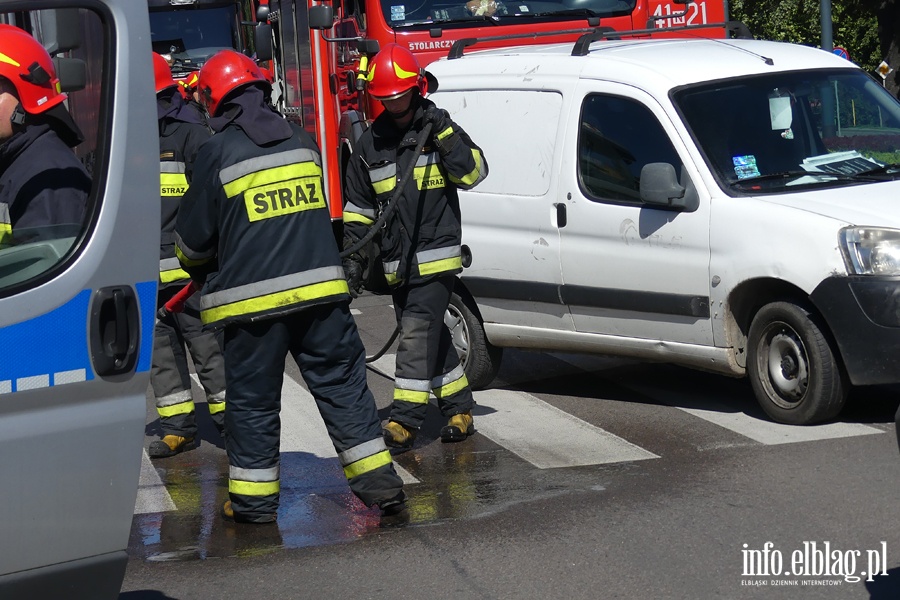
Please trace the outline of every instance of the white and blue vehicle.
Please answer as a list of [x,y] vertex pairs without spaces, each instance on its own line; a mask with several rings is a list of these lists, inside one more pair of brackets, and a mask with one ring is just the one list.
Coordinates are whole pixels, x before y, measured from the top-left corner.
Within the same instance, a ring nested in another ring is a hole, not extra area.
[[55,239],[0,247],[0,598],[117,598],[126,568],[126,552],[140,473],[156,299],[159,232],[157,136],[155,120],[146,118],[155,112],[150,36],[146,3],[129,0],[0,0],[0,21],[27,29],[55,57],[69,111],[87,138],[75,151],[90,172],[92,184],[86,217],[80,228]]

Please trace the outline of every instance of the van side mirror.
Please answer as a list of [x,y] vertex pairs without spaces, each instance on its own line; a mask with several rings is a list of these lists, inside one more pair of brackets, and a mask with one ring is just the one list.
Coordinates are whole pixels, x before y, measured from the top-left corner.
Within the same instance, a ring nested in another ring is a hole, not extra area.
[[60,88],[62,92],[73,92],[83,90],[87,84],[87,71],[85,61],[77,58],[57,57],[53,57],[53,61],[57,76],[60,82]]
[[272,25],[260,23],[254,27],[254,39],[257,61],[268,61],[273,59]]
[[309,25],[310,29],[319,30],[330,30],[334,25],[334,12],[332,6],[320,4],[309,8],[308,13]]
[[692,184],[688,181],[687,185],[680,185],[674,166],[669,163],[648,163],[641,169],[640,184],[640,198],[646,204],[662,208],[666,207],[691,212],[697,209],[699,205],[699,198]]

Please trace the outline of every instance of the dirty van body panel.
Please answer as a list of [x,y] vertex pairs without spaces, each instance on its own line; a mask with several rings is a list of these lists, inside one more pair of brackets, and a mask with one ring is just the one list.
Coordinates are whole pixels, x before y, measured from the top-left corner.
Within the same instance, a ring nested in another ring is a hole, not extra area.
[[471,264],[462,274],[462,282],[477,300],[488,338],[493,343],[489,324],[497,322],[521,326],[571,331],[573,327],[567,308],[560,300],[561,281],[556,201],[560,121],[564,112],[564,96],[551,83],[543,90],[498,89],[475,92],[438,92],[432,96],[435,102],[448,110],[454,120],[472,136],[474,142],[482,148],[490,169],[488,177],[473,190],[459,192],[464,225],[462,242],[471,252]]
[[[738,197],[716,196],[711,203],[710,248],[710,279],[718,284],[711,287],[710,301],[714,315],[730,311],[743,300],[739,297],[748,283],[768,280],[781,283],[795,290],[797,295],[807,298],[823,279],[846,272],[839,247],[838,230],[845,224],[830,218],[780,204],[761,197]],[[723,320],[717,319],[714,332],[716,346],[735,345],[734,332],[726,333]],[[777,298],[757,296],[758,290],[754,289],[755,296],[747,301],[758,307]],[[749,322],[743,322],[744,333],[749,329]]]
[[[93,102],[97,146],[86,218],[69,251],[36,277],[24,277],[16,284],[0,283],[0,457],[2,523],[0,527],[0,598],[117,598],[123,576],[140,471],[157,289],[159,232],[157,133],[155,122],[144,117],[155,112],[146,3],[111,0],[52,2],[53,7],[80,5],[86,31],[98,31],[98,39],[86,38],[79,51],[94,50],[101,59],[91,67],[88,90],[69,93],[70,105]],[[29,15],[43,6],[41,2],[0,0],[0,14]],[[4,248],[0,248],[0,259],[8,270],[17,268]]]
[[[853,223],[835,217],[854,218],[847,200],[853,194],[852,207],[859,209],[856,218],[871,215],[875,223],[898,226],[892,214],[898,182],[817,191],[816,195],[799,193],[760,197],[717,197],[713,202],[710,275],[721,283],[712,289],[711,301],[714,310],[730,310],[740,304],[758,307],[769,301],[783,300],[788,286],[795,290],[793,297],[808,300],[824,319],[852,383],[858,385],[896,383],[900,377],[896,352],[891,351],[900,341],[900,325],[893,322],[900,291],[900,280],[890,277],[848,276],[839,241],[839,230]],[[760,296],[760,286],[750,287],[747,282],[757,283],[769,280],[784,285],[774,286],[779,295]],[[740,345],[736,331],[727,332],[716,328],[717,346],[726,341]],[[750,322],[746,320],[741,325],[746,335]],[[753,298],[743,297],[751,288]],[[734,223],[742,223],[740,228],[730,227]],[[752,253],[753,261],[746,260]]]
[[[638,183],[642,165],[651,162],[668,162],[680,173],[691,159],[669,118],[654,98],[635,87],[595,80],[582,80],[574,96],[579,108],[569,113],[559,196],[567,198],[568,224],[560,229],[563,278],[562,300],[569,305],[577,331],[639,339],[660,340],[686,345],[713,346],[709,299],[709,203],[703,193],[697,209],[689,212],[650,206],[641,202]],[[696,171],[689,166],[686,172],[697,179]]]

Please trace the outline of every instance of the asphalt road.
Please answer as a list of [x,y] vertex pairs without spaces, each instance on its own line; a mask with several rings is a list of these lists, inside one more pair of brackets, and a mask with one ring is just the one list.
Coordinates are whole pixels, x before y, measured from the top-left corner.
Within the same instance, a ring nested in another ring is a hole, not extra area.
[[[227,459],[195,388],[203,441],[198,449],[145,466],[129,547],[130,560],[120,600],[226,600],[232,598],[566,598],[710,599],[715,598],[900,598],[900,529],[896,524],[900,458],[892,422],[900,397],[894,388],[857,389],[838,422],[818,427],[789,427],[768,422],[756,406],[748,382],[679,368],[599,357],[507,351],[499,377],[487,390],[477,393],[476,434],[460,444],[441,444],[438,433],[443,421],[434,406],[413,450],[395,457],[410,497],[409,520],[401,526],[388,526],[350,494],[295,365],[288,360],[282,410],[282,497],[277,526],[227,525],[217,514],[227,495]],[[360,331],[371,354],[394,327],[388,298],[367,296],[353,302]],[[385,419],[392,388],[392,349],[369,372],[370,385]],[[148,396],[148,443],[158,435],[153,407]]]

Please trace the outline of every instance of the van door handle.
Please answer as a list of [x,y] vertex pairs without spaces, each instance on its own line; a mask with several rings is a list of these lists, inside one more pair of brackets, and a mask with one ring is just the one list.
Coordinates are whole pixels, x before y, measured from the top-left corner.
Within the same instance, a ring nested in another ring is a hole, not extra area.
[[90,343],[91,357],[95,372],[102,377],[132,372],[136,364],[140,338],[139,315],[139,306],[133,288],[129,286],[114,286],[97,290],[92,298],[90,320]]
[[556,220],[558,228],[562,228],[566,226],[567,222],[567,214],[566,205],[563,203],[555,203],[554,205],[556,208]]

